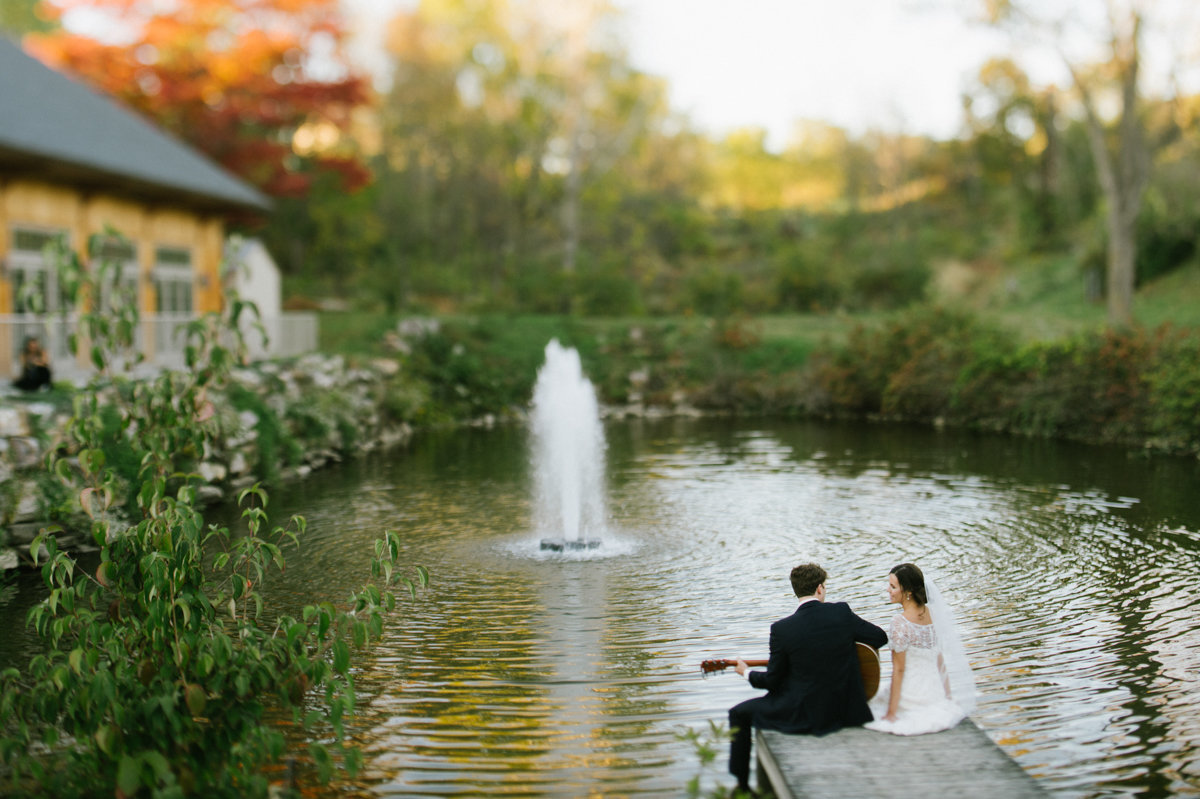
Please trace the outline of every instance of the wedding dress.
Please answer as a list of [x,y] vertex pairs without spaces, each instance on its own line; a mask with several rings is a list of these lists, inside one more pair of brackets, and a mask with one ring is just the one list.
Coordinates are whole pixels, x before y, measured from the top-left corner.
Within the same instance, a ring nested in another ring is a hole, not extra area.
[[941,649],[934,624],[920,625],[908,620],[900,613],[893,618],[889,632],[889,646],[893,652],[905,652],[905,666],[895,722],[882,719],[887,712],[890,699],[890,680],[885,680],[869,705],[876,720],[863,725],[869,729],[901,735],[916,735],[940,731],[955,726],[967,713],[960,704],[948,696],[949,677],[941,661]]

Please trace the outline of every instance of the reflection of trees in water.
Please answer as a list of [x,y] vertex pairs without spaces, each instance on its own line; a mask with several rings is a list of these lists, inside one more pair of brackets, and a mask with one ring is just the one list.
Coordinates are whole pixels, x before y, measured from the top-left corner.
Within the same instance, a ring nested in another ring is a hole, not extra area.
[[1099,492],[1107,498],[1136,497],[1139,501],[1114,510],[1131,521],[1200,528],[1200,506],[1191,501],[1193,488],[1200,480],[1200,463],[1187,457],[1153,456],[1122,448],[958,430],[935,430],[907,424],[795,420],[791,421],[713,418],[699,419],[645,420],[613,427],[609,435],[610,457],[615,463],[628,458],[632,452],[673,452],[689,462],[702,452],[733,465],[759,458],[765,442],[786,461],[808,465],[820,474],[854,477],[882,468],[895,477],[921,477],[945,481],[965,477],[984,480],[999,488],[1038,492],[1066,487],[1075,492]]

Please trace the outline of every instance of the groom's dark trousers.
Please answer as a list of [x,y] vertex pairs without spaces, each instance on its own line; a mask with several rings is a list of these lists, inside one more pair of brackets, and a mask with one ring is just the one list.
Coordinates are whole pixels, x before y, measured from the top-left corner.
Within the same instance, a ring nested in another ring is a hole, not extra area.
[[734,733],[731,746],[729,769],[743,787],[747,785],[750,771],[751,731],[753,727],[777,730],[789,733],[824,734],[846,726],[858,726],[872,719],[862,683],[855,642],[860,641],[876,648],[886,645],[887,635],[881,628],[858,617],[846,603],[825,603],[813,600],[804,603],[790,616],[773,623],[770,630],[769,659],[766,671],[750,671],[748,677],[752,687],[767,690],[767,694],[738,704],[729,711],[730,726]]

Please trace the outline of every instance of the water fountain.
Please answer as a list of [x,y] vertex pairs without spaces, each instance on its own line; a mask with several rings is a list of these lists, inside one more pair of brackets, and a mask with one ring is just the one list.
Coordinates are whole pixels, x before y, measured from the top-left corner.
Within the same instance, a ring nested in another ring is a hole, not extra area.
[[541,549],[555,551],[596,549],[602,545],[606,514],[604,499],[605,441],[593,385],[583,373],[579,355],[575,349],[562,347],[557,340],[551,340],[545,350],[545,363],[539,371],[534,391],[531,416],[532,452],[535,480],[535,526],[542,535]]

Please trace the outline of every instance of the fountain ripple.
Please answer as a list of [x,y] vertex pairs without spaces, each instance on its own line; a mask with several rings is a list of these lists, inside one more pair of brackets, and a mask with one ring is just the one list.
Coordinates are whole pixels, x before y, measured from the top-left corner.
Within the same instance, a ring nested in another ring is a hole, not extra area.
[[680,796],[694,775],[704,791],[724,781],[722,753],[707,771],[677,732],[723,721],[727,707],[755,693],[733,675],[700,678],[697,664],[706,657],[765,655],[767,625],[795,607],[785,575],[799,560],[819,560],[830,572],[829,599],[847,601],[865,618],[885,626],[893,611],[883,600],[884,575],[896,563],[912,559],[934,574],[957,612],[980,690],[976,722],[1056,797],[1200,795],[1200,638],[1195,621],[1200,602],[1200,511],[1164,493],[1164,483],[1194,486],[1195,467],[1157,464],[1144,483],[1119,454],[1110,474],[1098,471],[1104,451],[969,436],[810,424],[719,421],[607,423],[605,557],[567,558],[538,554],[532,487],[535,480],[522,428],[430,433],[396,458],[367,460],[272,500],[282,513],[307,515],[310,529],[284,580],[271,588],[273,601],[304,603],[320,592],[339,598],[365,573],[370,541],[384,528],[399,531],[405,561],[429,566],[434,582],[415,604],[407,599],[381,643],[359,660],[360,707],[349,728],[367,752],[364,774],[331,788],[330,796]]

